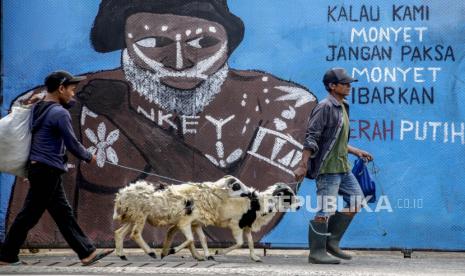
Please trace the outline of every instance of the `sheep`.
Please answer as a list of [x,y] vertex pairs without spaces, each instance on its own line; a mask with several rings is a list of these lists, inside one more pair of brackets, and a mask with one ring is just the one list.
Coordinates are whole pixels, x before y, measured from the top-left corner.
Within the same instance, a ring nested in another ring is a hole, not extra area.
[[[278,212],[286,211],[288,209],[300,209],[300,202],[294,192],[288,185],[281,183],[276,183],[262,192],[252,190],[247,198],[228,198],[221,207],[219,211],[221,215],[218,219],[209,224],[206,224],[199,221],[193,221],[192,227],[199,237],[200,243],[208,255],[207,243],[202,230],[202,224],[207,225],[212,225],[231,229],[236,244],[228,248],[216,251],[217,255],[223,255],[228,253],[233,250],[241,247],[243,243],[243,235],[245,234],[250,252],[250,258],[257,263],[262,260],[254,253],[254,242],[251,233],[259,231],[263,226],[269,223]],[[168,248],[170,245],[178,228],[175,224],[169,228],[163,244],[162,258],[174,251]]]
[[[123,253],[123,244],[125,236],[130,232],[130,238],[136,242],[149,256],[156,258],[156,253],[144,241],[141,234],[146,222],[153,226],[165,226],[174,225],[186,236],[186,241],[172,250],[173,254],[188,246],[194,258],[198,260],[205,259],[197,253],[193,245],[193,237],[191,225],[194,220],[207,224],[217,220],[218,215],[215,211],[226,199],[250,195],[249,188],[233,176],[226,176],[214,182],[190,183],[169,186],[161,190],[156,190],[154,186],[146,181],[139,181],[121,189],[116,195],[114,209],[113,219],[121,222],[122,226],[115,231],[115,239],[116,255],[123,260],[128,260]],[[213,258],[207,254],[206,257]]]

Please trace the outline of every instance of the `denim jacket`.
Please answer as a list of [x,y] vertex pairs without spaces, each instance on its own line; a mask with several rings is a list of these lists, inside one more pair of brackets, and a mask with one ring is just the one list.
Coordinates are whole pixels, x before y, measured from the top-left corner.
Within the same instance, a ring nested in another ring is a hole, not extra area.
[[[323,163],[332,149],[342,128],[343,120],[343,112],[341,104],[332,95],[328,95],[328,97],[320,102],[313,110],[308,125],[304,144],[304,148],[311,150],[312,154],[307,165],[307,177],[312,179],[316,178]],[[347,102],[343,101],[345,108],[349,116],[349,106]]]

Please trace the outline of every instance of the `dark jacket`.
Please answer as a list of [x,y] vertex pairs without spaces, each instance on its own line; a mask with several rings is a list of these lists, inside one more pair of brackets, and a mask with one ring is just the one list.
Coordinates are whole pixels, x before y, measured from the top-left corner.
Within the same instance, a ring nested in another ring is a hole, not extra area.
[[66,153],[66,149],[78,158],[89,162],[92,158],[92,154],[88,152],[76,138],[71,123],[71,117],[69,112],[58,103],[40,102],[33,107],[32,130],[32,139],[29,160],[39,162],[59,169],[64,172],[68,171]]
[[[328,95],[328,97],[320,102],[313,110],[308,125],[304,144],[304,148],[312,151],[312,155],[308,163],[307,177],[313,179],[317,177],[321,166],[336,142],[342,128],[343,118],[343,112],[341,104],[332,95]],[[349,105],[345,100],[343,103],[349,116]]]

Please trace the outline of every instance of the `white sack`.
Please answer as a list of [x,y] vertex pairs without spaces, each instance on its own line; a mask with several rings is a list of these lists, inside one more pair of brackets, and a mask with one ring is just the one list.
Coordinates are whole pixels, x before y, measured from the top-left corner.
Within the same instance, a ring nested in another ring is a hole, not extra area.
[[32,113],[31,110],[31,106],[16,106],[12,108],[12,112],[0,120],[0,171],[24,177],[26,176],[26,164],[29,157],[31,142],[31,137],[30,122]]

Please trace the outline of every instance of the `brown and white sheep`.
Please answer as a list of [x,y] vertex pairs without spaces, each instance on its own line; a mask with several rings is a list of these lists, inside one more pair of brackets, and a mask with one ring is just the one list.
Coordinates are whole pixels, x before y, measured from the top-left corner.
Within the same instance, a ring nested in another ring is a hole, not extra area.
[[209,224],[218,219],[217,207],[222,205],[226,199],[250,195],[249,188],[233,176],[226,176],[215,182],[189,183],[168,186],[164,189],[158,190],[151,184],[145,181],[139,181],[121,189],[116,195],[113,219],[121,221],[122,226],[115,231],[115,241],[116,253],[122,260],[128,260],[123,253],[123,240],[129,232],[131,238],[151,257],[156,258],[156,254],[143,239],[141,234],[146,222],[153,226],[161,226],[174,225],[186,236],[186,241],[173,249],[172,254],[188,246],[194,258],[204,260],[195,250],[193,243],[193,236],[191,226],[194,221]]
[[[226,254],[242,246],[244,233],[246,236],[250,253],[250,258],[254,261],[258,262],[262,260],[254,253],[254,244],[252,232],[257,232],[264,226],[269,223],[278,212],[283,212],[290,209],[296,209],[300,208],[300,202],[293,191],[288,185],[280,183],[276,183],[262,192],[255,191],[251,192],[247,198],[229,198],[222,204],[218,210],[220,216],[215,220],[208,224],[203,223],[198,221],[194,221],[192,227],[199,237],[200,242],[205,252],[206,256],[209,256],[206,240],[201,227],[204,225],[211,225],[231,229],[236,244],[228,248],[216,251],[216,254]],[[169,248],[175,234],[178,229],[176,225],[169,228],[169,229],[163,245],[162,258],[167,255],[173,252],[173,248]]]

